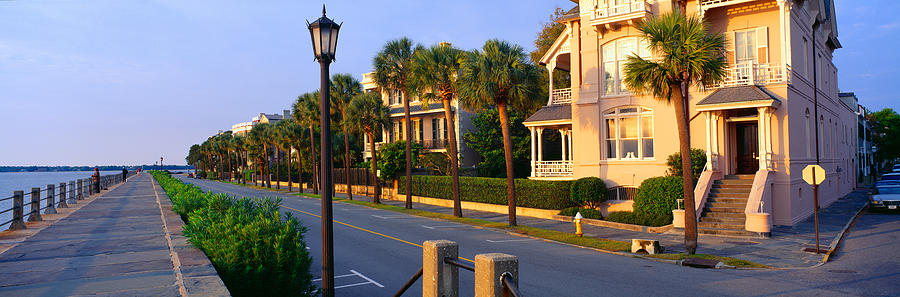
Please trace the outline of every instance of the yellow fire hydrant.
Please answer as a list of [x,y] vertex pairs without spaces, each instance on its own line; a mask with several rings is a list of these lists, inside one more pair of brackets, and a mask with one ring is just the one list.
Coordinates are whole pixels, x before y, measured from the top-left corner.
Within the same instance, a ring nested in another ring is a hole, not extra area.
[[573,221],[575,225],[576,229],[575,234],[578,238],[583,236],[582,227],[582,222],[583,216],[579,213],[581,212],[577,212],[575,216]]

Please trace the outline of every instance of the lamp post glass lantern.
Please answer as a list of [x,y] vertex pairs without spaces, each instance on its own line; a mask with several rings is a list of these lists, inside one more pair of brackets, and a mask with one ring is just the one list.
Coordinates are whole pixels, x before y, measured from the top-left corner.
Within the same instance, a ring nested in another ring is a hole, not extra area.
[[321,71],[320,100],[320,165],[320,180],[322,180],[321,210],[322,244],[322,282],[323,296],[328,297],[334,296],[334,264],[333,241],[333,224],[332,197],[334,185],[332,179],[332,166],[328,166],[332,161],[332,150],[330,126],[330,84],[329,65],[334,59],[339,30],[341,26],[325,16],[325,7],[323,4],[322,17],[311,23],[307,22],[311,36],[313,49],[316,60],[319,62]]

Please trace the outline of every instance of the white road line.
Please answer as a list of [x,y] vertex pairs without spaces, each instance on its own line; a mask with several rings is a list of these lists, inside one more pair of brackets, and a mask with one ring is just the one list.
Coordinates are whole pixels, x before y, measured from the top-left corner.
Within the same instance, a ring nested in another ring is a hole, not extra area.
[[[349,274],[336,276],[333,278],[341,278],[345,277],[354,276],[358,274],[354,274],[353,273]],[[323,279],[321,278],[316,278],[318,279],[314,279],[311,281],[320,281]]]
[[422,225],[422,227],[434,230],[434,229],[439,228],[443,228],[458,227],[462,227],[462,225],[450,225],[432,226],[428,226]]
[[356,286],[370,284],[370,282],[361,282],[363,283],[359,283],[344,285],[335,287],[334,289],[338,289],[343,288]]
[[384,286],[377,282],[356,271],[354,270],[349,270],[353,273],[364,279],[365,279],[370,282],[381,288],[384,288]]
[[489,240],[491,239],[485,240],[492,243],[494,243],[510,242],[525,241],[530,241],[535,239],[525,238],[527,239],[518,239],[500,240]]
[[379,215],[373,215],[371,216],[383,219],[387,219],[402,218],[409,218],[409,216],[403,215],[387,215],[383,216]]

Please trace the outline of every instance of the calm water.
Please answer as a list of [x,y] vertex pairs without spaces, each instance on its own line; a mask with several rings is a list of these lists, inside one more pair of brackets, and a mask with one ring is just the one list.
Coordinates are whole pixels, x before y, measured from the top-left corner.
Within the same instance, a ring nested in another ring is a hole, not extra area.
[[[26,194],[30,192],[32,187],[39,187],[44,190],[48,184],[53,184],[58,188],[58,183],[72,181],[78,179],[88,178],[94,173],[91,171],[70,171],[66,172],[0,172],[0,199],[13,196],[13,191],[20,190],[26,192],[25,201],[25,207],[26,219],[30,208],[29,206],[30,196]],[[12,207],[12,200],[0,202],[0,211],[8,209]],[[12,213],[8,212],[0,215],[0,223],[5,222],[12,218]],[[121,173],[121,171],[100,171],[101,175]],[[5,230],[9,224],[0,225],[0,230]],[[46,193],[42,192],[42,198],[45,198]]]

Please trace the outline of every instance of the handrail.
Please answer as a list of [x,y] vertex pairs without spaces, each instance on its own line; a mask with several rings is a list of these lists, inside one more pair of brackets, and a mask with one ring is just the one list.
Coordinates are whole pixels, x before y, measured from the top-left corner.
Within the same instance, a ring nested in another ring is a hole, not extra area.
[[510,296],[515,297],[522,297],[522,295],[519,291],[517,282],[512,276],[509,272],[504,272],[500,278],[503,288],[502,296],[506,297]]
[[458,259],[451,258],[447,257],[449,258],[444,258],[444,262],[448,264],[474,272],[475,271],[474,267],[459,261]]
[[403,295],[423,274],[423,268],[421,268],[417,271],[418,272],[412,276],[404,285],[398,292],[393,295],[395,297],[399,297]]

